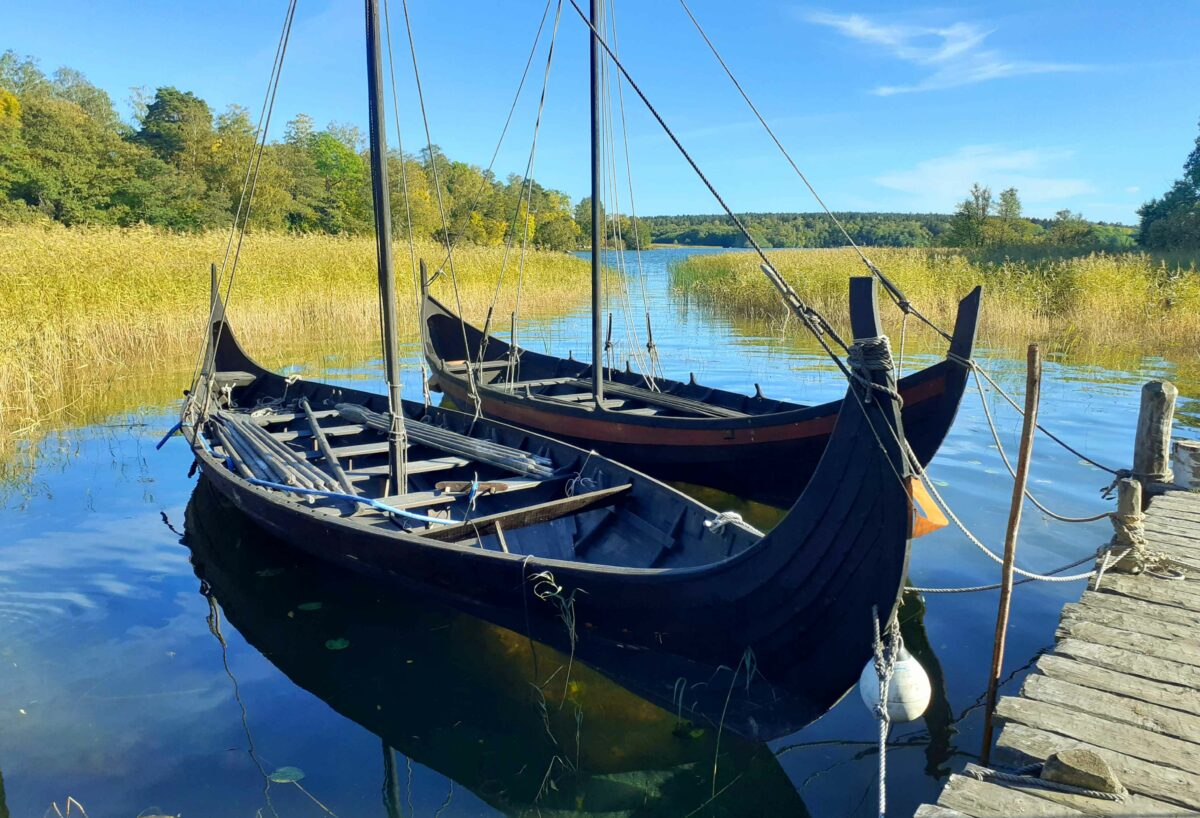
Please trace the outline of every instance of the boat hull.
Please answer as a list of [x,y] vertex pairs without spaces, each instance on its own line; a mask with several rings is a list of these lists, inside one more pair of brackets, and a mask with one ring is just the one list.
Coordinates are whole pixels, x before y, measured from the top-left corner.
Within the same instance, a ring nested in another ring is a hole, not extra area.
[[[484,333],[460,322],[445,306],[426,295],[422,324],[426,357],[431,369],[431,382],[461,408],[471,412],[477,405],[483,415],[587,448],[663,480],[683,481],[730,492],[742,497],[782,507],[790,505],[809,482],[828,443],[843,402],[839,400],[808,407],[779,403],[775,411],[760,412],[761,397],[751,398],[697,385],[659,379],[662,391],[746,409],[742,417],[698,418],[647,416],[561,404],[482,383],[473,390],[466,377],[452,372],[446,361],[465,359],[464,349],[479,348]],[[932,460],[953,424],[970,373],[966,362],[973,352],[981,293],[979,287],[962,300],[947,359],[900,379],[897,386],[903,398],[903,422],[909,443],[922,467]],[[520,354],[521,378],[590,378],[590,365],[522,350]],[[482,344],[488,362],[504,361],[510,346],[491,337]],[[636,385],[640,377],[619,371],[606,371],[606,376],[623,385]]]

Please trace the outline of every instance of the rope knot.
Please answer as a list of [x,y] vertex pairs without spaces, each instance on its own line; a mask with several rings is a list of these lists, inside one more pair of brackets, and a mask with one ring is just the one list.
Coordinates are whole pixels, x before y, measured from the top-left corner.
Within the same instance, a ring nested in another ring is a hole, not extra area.
[[[870,390],[878,391],[888,396],[902,406],[903,402],[901,396],[894,388],[876,383],[871,374],[875,372],[890,371],[894,369],[889,339],[885,334],[879,336],[857,339],[848,348],[848,363],[852,377]],[[870,401],[870,393],[865,400]]]

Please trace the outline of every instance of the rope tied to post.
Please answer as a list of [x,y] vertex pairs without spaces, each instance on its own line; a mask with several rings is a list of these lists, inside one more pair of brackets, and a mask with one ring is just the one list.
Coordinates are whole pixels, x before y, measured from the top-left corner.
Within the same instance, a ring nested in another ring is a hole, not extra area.
[[[894,367],[891,353],[890,342],[886,334],[873,337],[856,339],[848,348],[847,359],[851,377],[869,389],[883,393],[891,398],[902,408],[903,400],[897,389],[876,383],[871,377],[871,373],[882,371],[892,371]],[[867,401],[871,398],[868,392]]]

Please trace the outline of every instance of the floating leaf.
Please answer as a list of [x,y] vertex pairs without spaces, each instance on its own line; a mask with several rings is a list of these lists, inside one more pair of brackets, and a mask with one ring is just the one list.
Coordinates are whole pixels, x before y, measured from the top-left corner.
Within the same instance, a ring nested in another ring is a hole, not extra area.
[[295,783],[305,778],[305,773],[299,768],[292,766],[286,766],[277,769],[269,775],[269,781],[276,783]]
[[277,576],[283,573],[283,568],[266,568],[268,569],[263,569],[256,572],[256,576],[263,577],[272,577]]
[[350,641],[344,638],[326,640],[325,645],[326,649],[337,651],[345,649],[349,647]]
[[307,602],[297,605],[297,609],[303,611],[313,611],[321,609],[323,606],[323,602]]

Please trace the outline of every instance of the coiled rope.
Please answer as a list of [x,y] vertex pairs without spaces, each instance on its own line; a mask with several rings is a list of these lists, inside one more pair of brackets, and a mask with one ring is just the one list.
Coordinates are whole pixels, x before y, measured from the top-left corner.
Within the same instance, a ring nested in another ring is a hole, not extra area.
[[885,334],[873,337],[855,339],[848,349],[847,360],[851,377],[870,389],[887,395],[897,402],[897,408],[903,408],[903,400],[900,394],[895,388],[876,383],[870,376],[871,372],[894,371],[889,339]]

